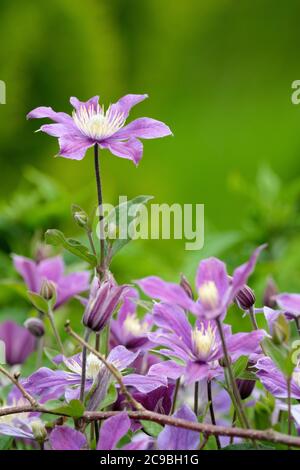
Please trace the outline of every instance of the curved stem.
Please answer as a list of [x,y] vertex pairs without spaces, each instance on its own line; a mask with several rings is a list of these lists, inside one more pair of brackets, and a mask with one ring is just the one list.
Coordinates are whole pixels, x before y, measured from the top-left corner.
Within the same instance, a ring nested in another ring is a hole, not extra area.
[[[215,425],[216,425],[216,423],[214,411],[212,395],[211,382],[209,379],[207,382],[207,394],[209,405],[210,415],[212,424]],[[216,434],[215,438],[218,450],[222,449],[221,448],[221,444],[218,436]]]
[[[87,352],[87,348],[84,344],[83,346],[82,353],[82,371],[81,375],[80,394],[80,401],[83,402],[84,400],[85,388],[86,376],[86,372]],[[90,330],[88,329],[86,329],[84,337],[85,342],[89,342],[88,341],[90,334]]]
[[249,310],[249,314],[253,329],[256,330],[258,330],[258,326],[255,313],[253,305]]

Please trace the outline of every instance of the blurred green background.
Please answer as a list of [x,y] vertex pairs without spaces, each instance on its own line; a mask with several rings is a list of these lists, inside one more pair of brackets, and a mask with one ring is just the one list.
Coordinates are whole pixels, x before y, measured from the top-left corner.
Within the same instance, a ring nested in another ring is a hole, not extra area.
[[248,0],[85,0],[18,1],[0,0],[1,21],[0,38],[1,50],[0,77],[7,85],[7,105],[0,105],[1,214],[0,219],[1,277],[15,277],[10,262],[11,251],[30,256],[34,250],[34,244],[47,228],[60,228],[69,236],[81,236],[72,220],[70,209],[72,201],[92,211],[96,198],[91,150],[82,162],[53,157],[57,152],[57,140],[41,133],[34,134],[40,122],[25,120],[26,113],[36,106],[44,105],[70,113],[69,96],[76,96],[83,100],[100,93],[102,102],[107,105],[127,93],[149,93],[149,99],[136,107],[130,117],[149,116],[166,122],[173,129],[174,137],[145,142],[144,157],[137,169],[131,162],[113,157],[107,152],[101,153],[101,160],[105,202],[117,203],[119,193],[131,198],[140,194],[153,194],[156,202],[205,203],[205,247],[199,252],[185,252],[183,241],[138,241],[129,245],[117,256],[113,266],[118,280],[126,281],[154,273],[176,280],[182,270],[192,281],[198,261],[204,256],[215,255],[224,258],[231,268],[246,258],[258,243],[269,241],[269,249],[258,269],[256,279],[258,291],[262,293],[265,277],[272,273],[282,290],[300,290],[300,255],[299,216],[300,186],[298,176],[300,165],[300,107],[291,103],[291,82],[300,78],[299,39],[300,1]]

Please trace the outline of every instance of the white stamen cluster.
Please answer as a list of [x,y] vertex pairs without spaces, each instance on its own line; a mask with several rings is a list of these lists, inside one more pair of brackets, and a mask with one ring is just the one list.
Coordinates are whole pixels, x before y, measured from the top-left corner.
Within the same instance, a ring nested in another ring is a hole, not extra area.
[[205,281],[199,288],[199,298],[201,302],[202,305],[206,308],[211,310],[217,307],[218,306],[219,298],[218,290],[214,281]]
[[130,333],[134,336],[141,336],[148,332],[148,325],[146,322],[142,322],[137,318],[136,314],[132,314],[127,316],[124,322],[124,327],[126,331]]
[[123,127],[125,120],[123,113],[115,111],[110,107],[105,112],[103,107],[90,105],[89,107],[81,106],[78,110],[73,112],[73,120],[78,129],[86,136],[97,141],[106,139],[116,133],[119,129]]
[[203,360],[207,359],[213,350],[215,346],[215,328],[212,328],[210,322],[205,330],[203,323],[200,328],[196,327],[192,332],[192,341],[194,345],[196,355],[199,359]]

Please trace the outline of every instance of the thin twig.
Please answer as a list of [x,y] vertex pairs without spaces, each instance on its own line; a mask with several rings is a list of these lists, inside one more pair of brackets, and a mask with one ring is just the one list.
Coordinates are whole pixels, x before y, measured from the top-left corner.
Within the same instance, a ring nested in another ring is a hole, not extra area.
[[0,367],[0,372],[8,378],[19,390],[24,398],[34,407],[36,407],[38,404],[36,400],[28,393],[20,383],[18,379],[17,375],[13,375],[9,373],[6,369],[1,366]]
[[[212,424],[215,425],[216,425],[216,421],[214,411],[213,401],[212,396],[211,382],[209,379],[207,382],[207,394],[209,405],[210,415]],[[216,434],[215,438],[217,447],[220,451],[221,448],[221,444],[218,436]]]
[[127,400],[129,404],[131,404],[135,409],[140,410],[144,410],[144,407],[138,402],[134,398],[130,393],[127,388],[123,382],[122,374],[114,366],[114,365],[108,362],[105,357],[78,335],[74,332],[70,326],[70,322],[66,322],[65,327],[66,332],[71,336],[84,347],[92,353],[102,362],[115,378],[120,387],[121,392],[123,393]]

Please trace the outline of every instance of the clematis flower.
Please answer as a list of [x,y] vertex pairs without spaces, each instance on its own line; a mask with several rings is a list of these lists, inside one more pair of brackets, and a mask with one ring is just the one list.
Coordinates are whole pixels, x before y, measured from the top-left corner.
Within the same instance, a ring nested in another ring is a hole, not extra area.
[[246,285],[247,281],[255,266],[258,257],[265,245],[262,245],[256,249],[248,261],[235,270],[231,279],[228,276],[225,264],[217,258],[209,258],[201,261],[199,265],[196,277],[196,287],[199,295],[197,300],[193,301],[182,286],[164,281],[158,277],[152,276],[136,281],[140,288],[150,297],[172,305],[176,305],[195,314],[200,317],[211,319],[225,316],[229,306],[234,300],[239,291]]
[[[196,431],[192,431],[187,429],[176,427],[170,425],[166,425],[159,435],[157,441],[158,448],[162,450],[195,450],[199,446],[200,440],[200,433]],[[196,416],[191,410],[188,406],[184,405],[174,413],[174,418],[178,418],[197,423],[198,421]]]
[[[288,398],[287,384],[287,380],[281,371],[280,371],[269,357],[261,357],[257,362],[255,366],[258,370],[256,374],[259,378],[261,382],[264,386],[271,394],[277,398]],[[291,383],[291,398],[300,399],[300,369],[296,368],[293,373]]]
[[[153,312],[154,322],[159,328],[156,332],[148,334],[152,342],[163,347],[159,352],[164,356],[176,359],[176,362],[172,359],[154,365],[149,369],[149,374],[164,376],[174,379],[184,376],[186,384],[193,383],[202,379],[211,379],[223,373],[223,369],[219,365],[218,360],[223,357],[223,349],[216,325],[214,320],[197,319],[195,327],[191,326],[184,311],[178,307],[160,303],[154,306]],[[239,356],[243,355],[247,356],[260,350],[260,343],[265,335],[264,330],[256,330],[249,333],[244,333],[232,334],[230,325],[224,325],[224,331],[228,350],[232,360],[237,360]]]
[[[66,400],[78,399],[79,396],[82,370],[82,358],[80,353],[69,358],[64,357],[61,365],[65,366],[68,370],[52,370],[44,366],[22,382],[22,384],[27,391],[38,398],[43,402],[49,400],[58,399],[64,395]],[[96,389],[96,396],[92,395],[89,405],[89,410],[95,407],[95,401],[98,406],[106,394],[109,383],[113,379],[104,364],[93,354],[89,354],[87,358],[86,376],[85,391],[88,392],[92,387]],[[142,393],[148,393],[158,387],[166,385],[166,379],[157,377],[147,376],[132,373],[123,377],[124,384],[135,388]],[[108,362],[110,363],[121,372],[132,364],[137,357],[137,353],[132,353],[122,346],[118,346],[111,350],[107,358]],[[18,394],[15,388],[13,393]],[[99,384],[99,389],[96,388]]]
[[290,319],[295,319],[300,317],[300,294],[286,293],[281,293],[283,294],[276,295],[274,298],[279,307],[280,308],[286,312],[286,316]]
[[34,351],[35,347],[36,341],[33,335],[24,327],[12,321],[8,320],[0,324],[0,340],[5,343],[5,347],[6,363],[11,366],[19,365],[24,363],[29,355]]
[[100,283],[99,279],[95,277],[92,284],[89,298],[85,310],[83,318],[83,324],[92,331],[99,333],[109,321],[122,298],[124,293],[128,289],[127,285],[118,286],[112,278]]
[[[117,446],[119,442],[128,432],[131,424],[127,414],[124,412],[105,420],[100,429],[99,438],[97,445],[97,450],[118,450]],[[49,438],[51,447],[54,450],[83,450],[88,448],[87,440],[84,434],[67,426],[56,426],[51,433]],[[122,450],[146,450],[151,442],[151,438],[142,433],[138,434],[139,435],[134,436],[132,442],[122,447]]]
[[137,308],[135,300],[139,299],[139,295],[136,289],[131,288],[123,295],[123,303],[118,313],[117,318],[112,320],[111,323],[110,342],[112,347],[121,344],[131,351],[144,351],[150,348],[151,344],[148,338],[148,333],[150,332],[152,324],[152,315],[148,314],[141,320],[137,316],[136,310]]
[[[4,435],[19,438],[32,440],[36,440],[42,432],[46,433],[44,424],[37,415],[36,413],[32,413],[24,412],[24,413],[5,415],[0,417],[0,435]],[[21,406],[28,403],[21,398],[21,399],[14,403],[15,406]]]
[[143,151],[143,146],[139,139],[153,139],[173,134],[167,125],[159,121],[145,117],[137,119],[125,126],[126,120],[132,107],[145,99],[147,95],[140,95],[130,94],[123,97],[105,111],[104,107],[99,105],[99,96],[95,96],[83,103],[74,97],[70,97],[70,102],[74,109],[72,116],[62,112],[55,112],[51,107],[39,107],[33,110],[27,115],[27,119],[38,118],[50,118],[54,123],[41,126],[40,130],[50,135],[58,138],[60,148],[59,155],[66,158],[78,160],[83,159],[88,148],[97,145],[103,149],[107,149],[113,154],[119,157],[132,160],[136,165],[141,160]]
[[50,258],[37,262],[25,257],[17,255],[13,255],[13,260],[15,268],[17,271],[23,278],[29,290],[39,294],[44,280],[50,281],[55,284],[57,296],[56,309],[73,297],[78,294],[89,289],[89,271],[76,272],[66,275],[64,273],[65,268],[63,258],[59,256]]

